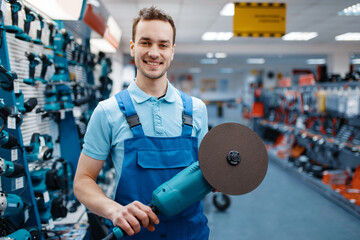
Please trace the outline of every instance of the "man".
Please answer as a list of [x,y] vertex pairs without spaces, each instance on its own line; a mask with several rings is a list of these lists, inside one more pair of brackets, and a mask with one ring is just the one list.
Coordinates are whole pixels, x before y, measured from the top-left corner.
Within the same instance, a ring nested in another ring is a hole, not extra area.
[[[161,10],[152,7],[140,10],[138,17],[134,19],[132,39],[130,43],[131,56],[134,57],[137,70],[135,81],[131,83],[127,89],[106,100],[99,103],[92,116],[85,137],[83,150],[80,157],[74,182],[74,191],[77,198],[90,210],[96,214],[111,220],[113,224],[120,227],[132,239],[174,239],[208,239],[209,232],[201,203],[197,202],[176,216],[168,218],[156,215],[147,205],[151,202],[151,194],[154,189],[197,160],[198,147],[208,128],[206,106],[201,100],[189,96],[174,88],[167,79],[167,72],[174,55],[176,30],[172,18]],[[114,164],[116,175],[116,191],[114,199],[110,199],[104,194],[95,181],[109,153]]]

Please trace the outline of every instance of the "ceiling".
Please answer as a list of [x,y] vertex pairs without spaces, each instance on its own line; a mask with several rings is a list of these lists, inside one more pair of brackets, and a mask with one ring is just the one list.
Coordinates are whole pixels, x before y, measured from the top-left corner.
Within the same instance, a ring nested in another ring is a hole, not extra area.
[[[205,57],[208,52],[226,52],[229,59],[239,57],[245,58],[251,56],[265,56],[275,59],[281,58],[287,63],[291,59],[300,59],[303,55],[320,56],[326,56],[339,53],[360,53],[360,42],[335,42],[335,36],[349,32],[360,32],[360,16],[338,16],[337,13],[347,7],[356,4],[360,0],[262,0],[262,2],[287,2],[286,32],[318,32],[319,36],[306,42],[285,41],[280,38],[254,38],[234,37],[228,41],[204,41],[200,39],[204,32],[233,32],[233,18],[219,15],[220,11],[229,0],[159,0],[155,1],[143,0],[102,0],[106,8],[117,21],[122,31],[122,36],[120,47],[123,53],[129,53],[129,42],[131,37],[132,19],[137,16],[140,9],[154,5],[170,14],[174,19],[177,30],[176,43],[176,53],[174,62],[183,60],[183,64],[198,63],[200,59]],[[260,2],[249,0],[247,2]]]

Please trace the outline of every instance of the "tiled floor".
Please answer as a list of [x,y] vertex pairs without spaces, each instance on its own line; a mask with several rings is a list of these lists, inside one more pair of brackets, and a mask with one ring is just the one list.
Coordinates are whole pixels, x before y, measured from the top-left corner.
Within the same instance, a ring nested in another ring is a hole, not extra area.
[[236,240],[240,239],[253,240],[295,240],[299,239],[304,240],[360,240],[360,220],[347,212],[342,208],[305,185],[299,180],[288,173],[276,164],[269,160],[269,168],[266,176],[262,184],[252,192],[241,196],[231,196],[231,206],[224,212],[219,212],[212,203],[212,194],[208,195],[204,200],[205,212],[209,221],[210,233],[210,240]]

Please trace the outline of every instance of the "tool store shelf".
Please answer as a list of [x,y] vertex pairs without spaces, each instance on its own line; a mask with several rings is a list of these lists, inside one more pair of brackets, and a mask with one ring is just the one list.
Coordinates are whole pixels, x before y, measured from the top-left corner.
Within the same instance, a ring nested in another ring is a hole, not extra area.
[[270,150],[268,153],[269,159],[284,169],[288,173],[295,177],[308,186],[328,199],[332,201],[359,219],[360,219],[360,207],[345,198],[339,193],[333,190],[330,186],[326,185],[319,179],[313,177],[304,172],[300,171],[294,167],[294,163],[292,163],[287,160],[282,159],[277,156],[276,152]]

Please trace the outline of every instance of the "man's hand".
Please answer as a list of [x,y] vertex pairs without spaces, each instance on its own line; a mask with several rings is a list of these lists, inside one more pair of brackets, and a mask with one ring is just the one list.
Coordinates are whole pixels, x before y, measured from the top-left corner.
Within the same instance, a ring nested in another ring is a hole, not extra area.
[[145,205],[138,201],[133,202],[120,208],[112,214],[111,219],[114,225],[120,227],[127,235],[131,236],[135,234],[135,233],[139,233],[141,229],[141,225],[146,228],[150,231],[154,231],[156,229],[152,223],[159,224],[159,220],[156,214],[152,211],[150,207]]

